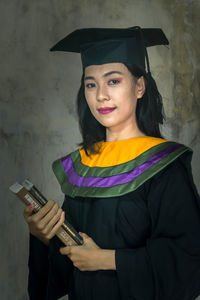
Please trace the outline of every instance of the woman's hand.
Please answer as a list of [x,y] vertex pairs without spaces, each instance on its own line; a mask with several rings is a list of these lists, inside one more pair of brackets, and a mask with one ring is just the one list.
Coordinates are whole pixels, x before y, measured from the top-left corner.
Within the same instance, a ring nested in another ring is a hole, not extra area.
[[49,200],[45,206],[40,209],[37,213],[33,213],[34,207],[33,205],[27,206],[24,210],[24,217],[26,221],[28,224],[30,233],[39,239],[44,243],[47,245],[49,244],[49,240],[54,236],[63,223],[65,218],[65,214],[59,206],[53,200]]
[[88,236],[84,233],[79,233],[83,238],[84,244],[80,246],[69,246],[60,248],[60,252],[62,255],[66,255],[70,258],[73,263],[73,265],[82,271],[86,271],[107,270],[114,270],[116,269],[115,262],[115,250],[105,250],[100,248],[93,240],[93,239]]

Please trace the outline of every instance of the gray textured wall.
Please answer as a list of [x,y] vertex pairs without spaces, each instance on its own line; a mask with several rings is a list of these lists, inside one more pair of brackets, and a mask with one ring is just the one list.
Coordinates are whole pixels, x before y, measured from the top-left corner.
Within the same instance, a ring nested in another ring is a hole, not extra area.
[[1,232],[0,263],[0,300],[10,299],[23,300],[27,299],[26,287],[27,281],[28,231],[22,215],[23,205],[8,191],[8,187],[17,180],[21,182],[27,177],[37,185],[48,198],[61,202],[63,197],[51,170],[52,161],[76,148],[80,138],[75,111],[75,99],[81,76],[80,59],[77,54],[49,53],[49,48],[59,39],[76,28],[87,27],[126,27],[137,25],[144,27],[161,27],[166,33],[170,41],[170,49],[163,47],[152,48],[149,52],[151,61],[152,71],[163,97],[166,115],[166,123],[163,130],[166,137],[186,144],[194,148],[193,165],[194,178],[200,190],[200,173],[199,155],[200,143],[200,114],[199,89],[200,73],[199,69],[200,45],[199,25],[200,5],[200,0],[119,0],[113,1],[73,0],[28,0],[0,0],[0,66],[1,70],[0,75],[1,88],[0,93],[0,155],[1,193],[0,228]]

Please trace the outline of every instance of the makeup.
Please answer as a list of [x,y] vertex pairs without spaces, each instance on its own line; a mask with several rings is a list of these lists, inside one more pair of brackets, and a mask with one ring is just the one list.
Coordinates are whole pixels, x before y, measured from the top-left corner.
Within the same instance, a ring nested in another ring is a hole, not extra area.
[[115,108],[109,107],[102,107],[104,108],[99,108],[98,110],[100,114],[108,114],[115,110]]
[[[122,82],[122,78],[113,78],[115,79],[110,79],[108,82],[108,84],[112,86],[113,84],[113,86],[118,84]],[[114,83],[111,83],[112,82]]]
[[[30,181],[26,180],[25,180],[22,185],[17,182],[15,183],[11,186],[8,188],[26,205],[33,205],[34,207],[34,213],[37,213],[47,202],[46,198],[39,191]],[[57,232],[56,234],[59,239],[67,246],[76,245],[82,245],[83,243],[83,239],[78,232],[74,229],[72,225],[65,220],[63,224]]]

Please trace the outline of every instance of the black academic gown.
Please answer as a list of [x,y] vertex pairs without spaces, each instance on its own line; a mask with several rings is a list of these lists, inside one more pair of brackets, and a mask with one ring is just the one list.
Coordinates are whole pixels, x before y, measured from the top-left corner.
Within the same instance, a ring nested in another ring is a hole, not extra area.
[[29,277],[29,295],[31,300],[54,300],[66,294],[70,295],[69,300],[173,300],[195,300],[200,293],[200,200],[193,182],[190,167],[185,155],[182,155],[135,190],[127,194],[117,197],[101,198],[71,197],[67,196],[63,204],[63,208],[66,212],[66,218],[79,231],[87,233],[102,249],[116,249],[116,271],[79,271],[66,256],[62,256],[58,251],[62,244],[56,237],[52,239],[49,248],[45,246],[32,235],[30,238]]

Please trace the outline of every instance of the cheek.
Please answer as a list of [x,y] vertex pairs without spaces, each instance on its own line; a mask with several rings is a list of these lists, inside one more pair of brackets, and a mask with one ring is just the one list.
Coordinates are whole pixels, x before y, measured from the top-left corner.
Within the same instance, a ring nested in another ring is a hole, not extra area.
[[94,111],[96,103],[95,99],[95,95],[94,97],[93,93],[89,93],[85,92],[85,98],[88,105],[91,111]]
[[121,109],[126,110],[127,110],[135,108],[137,101],[137,97],[135,95],[134,90],[130,89],[126,89],[128,90],[123,91],[117,95],[118,102],[120,105]]
[[131,83],[133,82],[128,82],[128,83],[121,86],[120,85],[118,89],[115,90],[117,91],[114,90],[115,93],[119,100],[120,99],[124,99],[124,100],[128,99],[135,98],[136,92],[135,86]]

